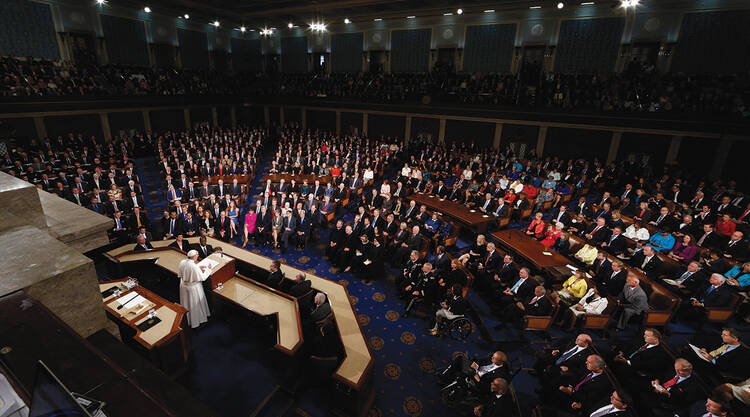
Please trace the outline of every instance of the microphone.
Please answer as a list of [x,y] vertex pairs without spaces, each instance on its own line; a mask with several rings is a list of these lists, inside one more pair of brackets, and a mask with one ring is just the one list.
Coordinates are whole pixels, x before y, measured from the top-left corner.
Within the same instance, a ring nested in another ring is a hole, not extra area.
[[126,302],[121,304],[121,305],[117,307],[117,311],[118,310],[122,309],[125,305],[136,298],[140,294],[136,293],[135,294],[135,295],[127,301]]

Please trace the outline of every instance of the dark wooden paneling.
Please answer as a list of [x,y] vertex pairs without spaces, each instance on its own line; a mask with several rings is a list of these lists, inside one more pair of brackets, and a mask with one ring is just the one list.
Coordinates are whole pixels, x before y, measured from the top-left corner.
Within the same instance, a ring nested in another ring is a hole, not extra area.
[[403,138],[405,130],[405,117],[383,115],[373,114],[368,115],[368,133],[371,138],[379,139],[381,136]]
[[87,115],[51,116],[45,117],[44,122],[46,127],[47,133],[51,138],[59,135],[67,136],[70,132],[76,134],[82,133],[86,137],[93,135],[100,141],[104,140],[101,125],[101,120],[98,114],[89,114]]
[[677,162],[682,169],[684,174],[694,179],[705,178],[708,174],[712,166],[716,149],[718,145],[716,140],[712,139],[685,137],[681,142],[677,158]]
[[452,142],[469,144],[473,142],[476,146],[485,147],[491,146],[494,138],[495,124],[491,123],[474,122],[458,120],[447,120],[446,124],[445,141],[448,145]]
[[627,158],[632,154],[637,156],[646,155],[650,155],[650,160],[653,164],[654,172],[664,164],[671,140],[671,136],[628,133],[624,133],[622,137],[616,160],[622,160]]
[[284,109],[285,115],[285,122],[288,123],[292,122],[301,123],[301,109],[299,108],[286,108]]
[[219,126],[224,127],[231,127],[231,108],[228,106],[217,106],[217,113]]
[[361,133],[362,129],[362,121],[363,117],[361,113],[342,112],[340,118],[341,116],[341,134],[348,134]]
[[595,156],[601,160],[606,160],[609,147],[611,141],[612,133],[606,131],[554,128],[550,128],[547,133],[547,137],[543,152],[543,156],[556,156],[564,158],[578,158],[593,159]]
[[514,149],[517,153],[521,144],[525,145],[526,152],[536,147],[538,135],[538,126],[504,124],[501,138],[500,149],[504,150],[512,144],[515,144]]
[[196,108],[190,108],[190,120],[192,125],[199,123],[206,123],[212,124],[212,107],[198,107]]
[[170,110],[163,110],[151,111],[150,116],[152,129],[159,132],[166,130],[181,130],[185,128],[184,113],[182,109],[172,109]]
[[120,131],[124,131],[130,136],[130,130],[134,130],[142,132],[145,130],[142,114],[142,112],[115,112],[108,115],[111,132],[113,136],[120,135]]
[[278,125],[280,122],[280,107],[276,106],[268,106],[269,108],[269,118],[271,125]]
[[425,138],[430,138],[433,142],[437,142],[439,131],[439,119],[431,118],[421,118],[413,117],[411,123],[411,138],[417,139],[420,135]]
[[247,107],[237,107],[237,115],[238,123],[241,124],[251,126],[264,126],[264,110],[262,106],[249,106]]
[[320,129],[330,131],[335,131],[335,127],[336,123],[335,118],[335,112],[327,111],[314,110],[312,111],[308,111],[306,116],[307,120],[307,127],[313,129]]
[[34,124],[33,118],[15,118],[13,119],[6,119],[0,120],[0,138],[9,138],[19,145],[25,146],[33,140],[42,139],[37,137],[36,128]]
[[733,179],[737,181],[739,189],[747,189],[750,185],[750,176],[747,175],[747,156],[750,155],[750,141],[736,141],[733,145],[727,160],[723,168],[722,178]]

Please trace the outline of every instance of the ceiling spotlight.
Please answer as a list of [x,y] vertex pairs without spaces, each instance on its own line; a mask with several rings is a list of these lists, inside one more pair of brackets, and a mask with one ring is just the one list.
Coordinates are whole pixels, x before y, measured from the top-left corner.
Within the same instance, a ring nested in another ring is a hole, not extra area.
[[260,33],[264,36],[269,36],[273,34],[273,30],[268,28],[263,28]]
[[289,29],[293,28],[294,26],[292,22],[289,22],[287,26],[288,26]]
[[592,1],[593,2],[585,2],[579,3],[583,6],[588,6],[593,5],[596,3]]
[[621,7],[626,8],[631,7],[635,7],[639,4],[639,0],[622,0],[621,5]]
[[185,13],[187,14],[184,14],[184,18],[187,19],[191,18],[190,17],[189,14]]
[[352,21],[348,18],[345,18],[344,21],[345,24],[350,24],[351,22]]
[[407,19],[413,19],[417,17],[413,15],[412,15],[408,16],[407,15]]
[[213,22],[212,25],[216,27],[219,27],[220,26],[220,22],[217,20]]
[[564,4],[563,2],[559,2],[557,5],[558,10],[559,9],[563,9],[564,8]]
[[240,31],[244,33],[247,30],[245,26],[241,26],[240,29]]
[[448,12],[443,14],[445,16],[452,16],[453,14],[452,12]]
[[375,18],[374,20],[375,22],[379,22],[382,21],[382,18]]
[[96,0],[96,3],[99,5],[103,5],[107,2],[104,0]]
[[143,11],[146,13],[151,13],[151,11],[150,7],[146,6],[147,7],[144,7]]
[[487,9],[489,10],[485,10],[482,12],[487,13],[493,13],[496,11],[493,9]]
[[457,14],[459,15],[463,14],[463,10],[464,9],[460,8],[458,9],[457,10]]
[[538,6],[531,6],[528,8],[533,9],[541,9],[542,6],[536,5]]

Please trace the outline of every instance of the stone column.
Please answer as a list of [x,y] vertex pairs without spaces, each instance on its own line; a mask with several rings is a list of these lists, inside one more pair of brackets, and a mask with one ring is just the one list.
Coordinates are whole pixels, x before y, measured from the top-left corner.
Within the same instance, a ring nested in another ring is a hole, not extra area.
[[547,126],[540,126],[537,139],[536,150],[537,156],[540,157],[543,155],[544,146],[545,146],[548,128]]
[[679,154],[681,143],[683,136],[676,135],[672,137],[665,161],[666,164],[671,164],[676,161]]
[[144,129],[147,131],[151,131],[152,129],[150,115],[150,111],[147,109],[142,109],[142,116],[144,125]]
[[101,123],[102,130],[105,143],[110,143],[112,140],[112,134],[110,126],[108,117],[108,113],[100,112],[99,115]]
[[341,112],[339,111],[335,111],[335,123],[336,133],[337,135],[341,134]]
[[606,163],[608,164],[616,160],[622,136],[622,131],[616,131],[611,133],[612,135],[608,152]]
[[411,127],[412,117],[410,116],[406,116],[405,123],[404,142],[405,146],[409,142],[411,134]]
[[190,129],[191,127],[190,109],[188,108],[184,108],[183,110],[185,127],[186,129]]
[[217,109],[214,105],[211,109],[212,115],[212,122],[214,127],[218,126],[219,122],[218,121],[218,114]]
[[494,136],[493,141],[493,148],[497,150],[501,149],[500,148],[502,133],[503,127],[503,123],[499,122],[497,122],[495,128]]
[[33,118],[33,119],[37,135],[37,137],[40,141],[47,137],[48,136],[44,122],[43,117],[37,116]]
[[231,128],[236,128],[237,126],[236,107],[235,106],[231,106],[230,111]]
[[264,118],[265,126],[268,127],[270,126],[270,115],[269,108],[266,104],[266,106],[264,106]]
[[307,128],[307,124],[306,109],[305,107],[301,107],[300,110],[301,125],[303,129],[306,129]]
[[362,134],[365,136],[367,136],[368,132],[368,113],[364,112],[362,118]]
[[445,142],[445,138],[446,122],[447,122],[445,118],[441,118],[439,122],[438,145],[439,144],[444,144]]
[[281,125],[284,126],[285,124],[285,115],[284,108],[283,106],[279,106],[279,120]]
[[720,177],[727,160],[732,147],[736,139],[729,137],[722,137],[715,152],[714,159],[711,169],[709,173],[709,179],[714,180]]

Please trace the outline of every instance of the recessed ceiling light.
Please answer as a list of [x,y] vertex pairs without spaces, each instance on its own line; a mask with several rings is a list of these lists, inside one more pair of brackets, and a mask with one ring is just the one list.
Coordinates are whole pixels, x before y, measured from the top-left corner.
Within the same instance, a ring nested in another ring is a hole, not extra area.
[[106,3],[106,1],[104,0],[96,0],[96,2],[98,5],[102,5]]
[[543,6],[531,6],[528,8],[533,9],[539,9]]
[[294,27],[293,23],[291,22],[289,22],[287,26],[289,27],[287,28],[291,28],[290,29]]
[[411,15],[406,17],[408,18],[406,19],[413,19],[417,16]]
[[586,6],[593,5],[596,3],[594,2],[583,2],[579,4],[583,5],[581,6]]
[[241,26],[240,29],[240,31],[244,33],[246,30],[247,30],[245,26]]
[[220,22],[217,20],[213,22],[212,25],[216,27],[219,27],[220,26]]
[[143,8],[144,12],[149,13],[151,13],[151,11],[150,7],[147,6]]
[[187,14],[184,14],[184,18],[187,19],[191,18],[190,17],[189,14],[185,13]]
[[493,13],[496,11],[493,9],[487,9],[489,10],[485,10],[482,12],[487,13]]
[[351,22],[352,21],[348,18],[345,18],[344,21],[345,24],[350,24]]
[[378,22],[382,21],[382,18],[375,18],[374,21]]
[[452,12],[448,12],[443,14],[445,16],[452,16],[453,14]]
[[463,15],[463,10],[464,9],[461,8],[457,9],[457,14],[461,15],[462,13]]
[[563,2],[559,2],[557,5],[557,8],[560,9],[564,8],[564,4]]

